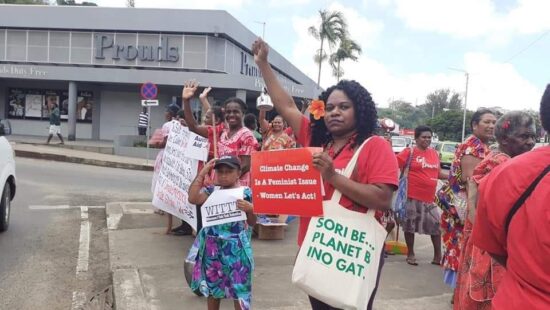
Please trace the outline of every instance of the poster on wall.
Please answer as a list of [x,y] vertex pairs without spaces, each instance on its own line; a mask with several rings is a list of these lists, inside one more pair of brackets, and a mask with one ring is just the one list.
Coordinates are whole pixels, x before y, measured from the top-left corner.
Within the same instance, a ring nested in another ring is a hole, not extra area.
[[25,94],[22,90],[18,89],[9,89],[8,100],[8,116],[11,118],[23,118],[25,109]]
[[79,93],[78,91],[77,104],[77,119],[80,120],[92,121],[93,104],[94,102],[93,97],[93,93],[89,91],[80,91]]
[[43,96],[38,94],[27,94],[25,97],[25,117],[32,117],[41,118],[42,116],[42,112],[44,101]]

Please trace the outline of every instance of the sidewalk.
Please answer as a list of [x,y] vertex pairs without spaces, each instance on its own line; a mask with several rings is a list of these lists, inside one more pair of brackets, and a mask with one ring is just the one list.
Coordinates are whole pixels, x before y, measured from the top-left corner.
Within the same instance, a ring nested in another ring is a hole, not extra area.
[[[154,214],[150,203],[122,203],[109,203],[106,208],[109,233],[110,262],[113,276],[116,310],[135,309],[206,309],[206,300],[193,294],[186,283],[183,269],[184,259],[194,239],[189,236],[164,235],[166,217]],[[451,309],[450,301],[451,291],[442,282],[442,270],[438,267],[430,264],[432,252],[429,236],[417,237],[416,247],[419,266],[412,266],[405,264],[403,256],[390,256],[385,263],[380,287],[376,298],[375,309],[391,310],[396,309],[440,310]],[[294,260],[297,252],[296,238],[298,223],[295,221],[288,226],[284,240],[268,241],[253,239],[254,258],[256,265],[253,278],[253,309],[274,309],[289,310],[310,309],[307,296],[290,283]],[[233,309],[232,301],[222,301],[222,309]]]
[[77,141],[66,141],[65,145],[53,144],[45,144],[45,138],[33,136],[20,136],[13,135],[7,137],[11,144],[17,157],[22,157],[49,160],[91,165],[107,167],[149,171],[153,171],[154,163],[154,159],[150,159],[148,162],[144,159],[114,155],[112,155],[113,143],[108,141],[79,140]]

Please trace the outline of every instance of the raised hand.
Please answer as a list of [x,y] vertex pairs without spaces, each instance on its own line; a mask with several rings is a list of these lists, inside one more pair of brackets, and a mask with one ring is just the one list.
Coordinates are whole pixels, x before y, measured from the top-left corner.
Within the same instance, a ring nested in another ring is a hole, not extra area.
[[184,83],[184,87],[182,91],[182,96],[183,100],[190,100],[194,95],[199,85],[199,84],[197,81],[193,80],[189,80]]
[[205,88],[199,96],[200,99],[204,99],[207,98],[207,97],[209,93],[212,89],[212,87],[209,87]]
[[199,173],[202,177],[205,177],[207,175],[208,175],[215,165],[218,159],[214,158],[215,159],[212,159],[204,165],[204,166]]
[[244,212],[249,213],[253,212],[253,207],[252,203],[242,199],[238,199],[240,200],[237,200],[237,208]]
[[266,62],[267,62],[269,50],[269,47],[265,41],[264,42],[261,38],[257,38],[259,39],[256,39],[252,46],[252,51],[254,55],[254,59],[257,65],[258,64]]

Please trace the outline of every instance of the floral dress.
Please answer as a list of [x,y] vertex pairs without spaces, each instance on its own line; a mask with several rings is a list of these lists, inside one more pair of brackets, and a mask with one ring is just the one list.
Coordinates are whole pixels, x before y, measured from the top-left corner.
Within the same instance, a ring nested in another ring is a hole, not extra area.
[[280,133],[277,137],[271,130],[267,132],[265,140],[262,147],[263,151],[287,149],[296,147],[296,143],[294,139],[284,132]]
[[[245,220],[213,226],[205,227],[201,229],[191,249],[187,260],[194,260],[195,264],[192,277],[191,286],[192,291],[199,291],[205,296],[210,296],[217,299],[224,298],[238,300],[242,310],[247,310],[251,308],[252,273],[254,268],[254,263],[251,242],[251,229]],[[244,187],[244,200],[252,202],[252,193],[249,187]],[[205,193],[210,194],[216,189],[212,185],[202,189]]]
[[445,270],[444,282],[453,288],[456,286],[457,274],[461,249],[460,249],[463,233],[467,196],[466,195],[466,183],[461,180],[462,174],[461,161],[464,155],[470,155],[483,160],[490,149],[478,138],[472,135],[456,148],[455,158],[451,166],[448,182],[448,186],[444,186],[436,195],[436,203],[442,210],[441,220],[442,238],[444,250],[442,264]]
[[[225,127],[219,127],[222,131],[217,132],[218,139],[217,140],[217,152],[218,158],[225,155],[241,156],[246,155],[251,155],[253,151],[257,149],[258,143],[253,134],[247,127],[243,127],[230,137],[229,134],[229,128]],[[240,186],[248,186],[250,181],[250,173],[248,172],[241,176],[240,181]],[[210,125],[208,129],[210,143],[213,143],[213,129]]]
[[[473,227],[472,223],[467,217],[464,225],[462,255],[458,272],[458,278],[454,301],[455,309],[466,310],[491,310],[491,301],[504,274],[505,268],[491,258],[489,254],[474,246],[471,237]],[[497,151],[493,151],[475,168],[472,178],[477,185],[478,183],[496,167],[501,164],[510,159],[509,155]]]

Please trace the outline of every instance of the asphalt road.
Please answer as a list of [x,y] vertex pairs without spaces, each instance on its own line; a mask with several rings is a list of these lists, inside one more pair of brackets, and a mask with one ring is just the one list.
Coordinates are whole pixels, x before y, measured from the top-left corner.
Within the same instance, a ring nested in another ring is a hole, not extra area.
[[[111,284],[109,263],[107,234],[104,208],[89,208],[87,218],[80,206],[104,206],[106,202],[117,201],[146,201],[151,199],[150,188],[151,172],[125,170],[21,158],[17,158],[17,194],[12,206],[12,214],[8,231],[0,234],[0,309],[69,309],[74,308],[75,301],[79,302]],[[82,226],[89,226],[89,248],[81,236]],[[72,206],[68,209],[52,209],[63,205]]]

